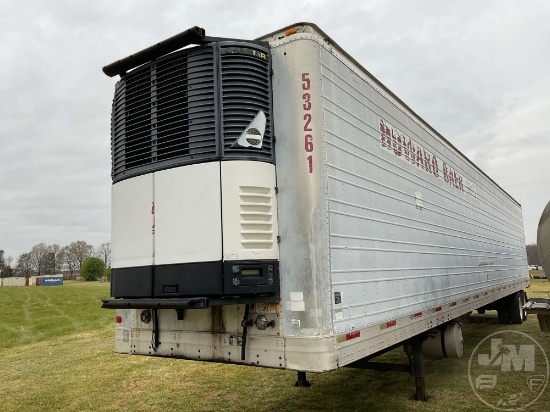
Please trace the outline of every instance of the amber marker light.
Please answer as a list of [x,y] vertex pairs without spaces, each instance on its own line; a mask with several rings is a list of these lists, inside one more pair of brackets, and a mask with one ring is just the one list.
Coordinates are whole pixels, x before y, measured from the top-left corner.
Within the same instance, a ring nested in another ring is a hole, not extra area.
[[289,36],[297,33],[296,29],[293,28],[285,32],[285,36]]

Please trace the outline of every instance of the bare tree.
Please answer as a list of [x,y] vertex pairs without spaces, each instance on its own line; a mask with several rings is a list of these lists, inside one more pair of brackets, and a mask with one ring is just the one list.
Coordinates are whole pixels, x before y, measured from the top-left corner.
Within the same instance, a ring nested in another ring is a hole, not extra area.
[[5,277],[5,272],[6,272],[4,256],[4,250],[0,249],[0,278],[3,277]]
[[60,259],[61,259],[63,263],[62,264],[66,267],[70,274],[70,278],[74,279],[76,276],[75,272],[78,266],[78,261],[75,256],[71,253],[69,246],[64,246],[66,247],[63,247],[60,253]]
[[4,266],[5,266],[4,259],[4,252],[1,248],[0,250],[0,278],[3,278],[4,276],[5,269]]
[[104,264],[104,275],[106,276],[108,266],[109,268],[111,264],[111,243],[107,242],[102,244],[97,248],[96,253],[99,258],[103,260]]
[[84,241],[78,240],[80,241],[75,241],[71,243],[68,247],[68,252],[70,256],[70,259],[72,263],[77,265],[79,271],[83,263],[87,258],[92,256],[94,250],[93,246],[89,244]]
[[32,273],[32,261],[31,254],[29,253],[24,253],[19,256],[18,260],[17,269],[19,275],[26,277],[30,277]]
[[45,243],[41,243],[34,246],[29,253],[31,257],[31,265],[34,271],[36,271],[39,276],[46,274],[47,263],[49,250]]
[[537,244],[530,244],[526,246],[527,260],[529,265],[541,265],[541,260],[539,256],[538,251]]
[[46,274],[54,274],[58,273],[61,269],[63,264],[61,257],[61,253],[62,249],[58,244],[48,245],[46,270]]
[[65,270],[68,266],[66,260],[66,246],[64,247],[60,247],[60,249],[57,255],[58,272],[61,272]]
[[5,258],[5,272],[6,272],[4,277],[10,277],[14,275],[13,258],[10,256],[8,256],[6,260]]

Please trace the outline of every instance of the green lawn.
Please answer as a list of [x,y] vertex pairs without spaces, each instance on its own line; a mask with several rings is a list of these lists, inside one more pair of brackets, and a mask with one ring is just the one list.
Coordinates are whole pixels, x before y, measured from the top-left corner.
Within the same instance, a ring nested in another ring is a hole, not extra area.
[[[109,296],[109,284],[78,282],[68,282],[62,287],[24,287],[0,288],[0,411],[78,411],[82,410],[167,411],[387,411],[401,410],[422,411],[484,411],[491,410],[479,401],[470,388],[467,373],[468,360],[476,344],[489,334],[499,330],[510,329],[528,333],[546,349],[550,349],[550,336],[540,332],[534,316],[525,325],[498,325],[496,314],[472,315],[468,323],[464,324],[465,353],[463,358],[426,362],[427,389],[432,398],[428,403],[414,402],[409,399],[413,392],[413,378],[408,374],[344,369],[322,374],[308,374],[312,388],[293,388],[296,377],[295,372],[222,364],[115,354],[113,350],[114,312],[100,308],[100,299]],[[534,279],[529,294],[543,296],[550,294],[550,281]],[[550,388],[543,395],[529,411],[545,411],[550,404]],[[386,354],[379,361],[405,361],[400,349]]]
[[97,282],[83,282],[65,281],[65,285],[61,286],[35,287],[0,287],[0,350],[16,346],[19,347],[32,343],[47,341],[53,338],[92,331],[110,326],[113,318],[113,313],[106,310],[100,310],[98,306],[101,298],[106,298],[109,294],[109,284]]
[[532,278],[535,277],[541,277],[546,278],[546,275],[544,271],[542,270],[530,270],[529,273]]

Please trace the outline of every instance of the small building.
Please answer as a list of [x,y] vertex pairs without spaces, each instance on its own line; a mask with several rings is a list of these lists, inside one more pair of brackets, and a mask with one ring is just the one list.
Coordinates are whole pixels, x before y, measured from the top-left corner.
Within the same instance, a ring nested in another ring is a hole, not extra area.
[[9,277],[5,278],[1,278],[0,281],[0,286],[26,286],[27,284],[27,279],[24,277]]

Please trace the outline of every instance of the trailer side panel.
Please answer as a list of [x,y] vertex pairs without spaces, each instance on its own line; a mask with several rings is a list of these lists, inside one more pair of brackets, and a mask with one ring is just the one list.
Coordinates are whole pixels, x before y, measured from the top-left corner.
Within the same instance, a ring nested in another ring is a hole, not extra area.
[[376,87],[368,76],[354,71],[337,51],[322,48],[321,57],[323,102],[326,142],[330,228],[331,282],[333,293],[337,298],[333,313],[335,333],[340,333],[426,311],[527,279],[521,208],[516,202],[468,163],[453,148],[421,126],[420,121]]

